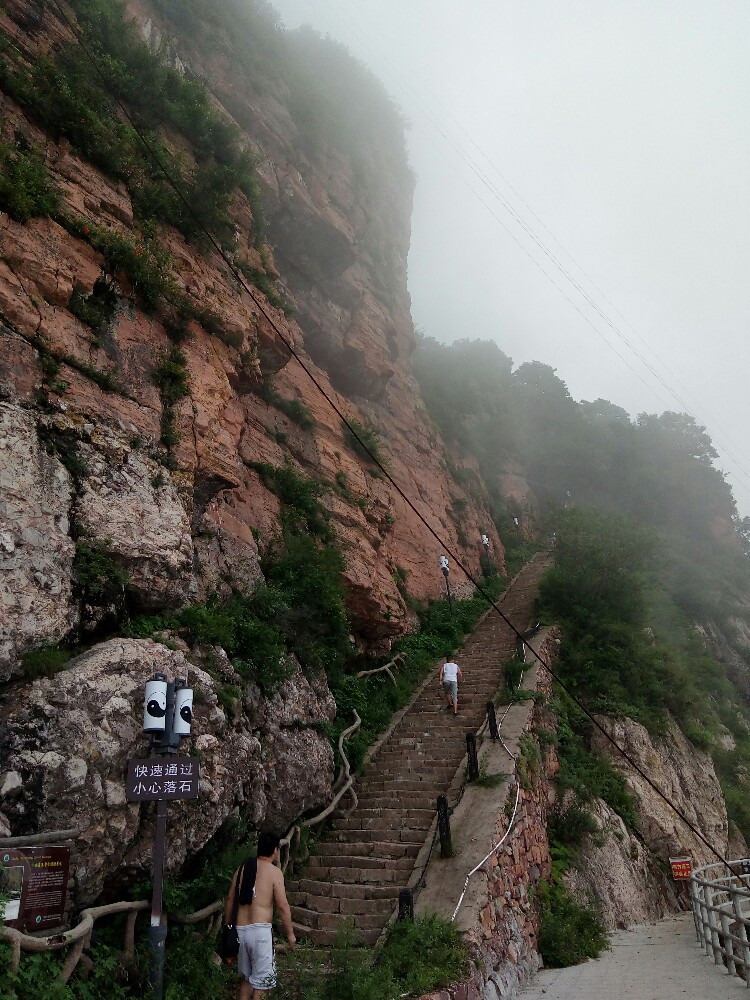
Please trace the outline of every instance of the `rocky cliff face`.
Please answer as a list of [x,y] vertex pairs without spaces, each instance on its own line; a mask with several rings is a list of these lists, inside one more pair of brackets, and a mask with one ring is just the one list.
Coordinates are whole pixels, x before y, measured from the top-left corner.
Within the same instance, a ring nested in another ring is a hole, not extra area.
[[[487,512],[465,495],[446,470],[443,445],[425,414],[408,367],[413,334],[404,277],[412,184],[404,165],[384,157],[378,191],[359,191],[352,164],[333,152],[309,159],[281,95],[260,95],[254,85],[229,74],[220,53],[175,34],[147,4],[133,3],[128,8],[152,43],[169,49],[185,70],[207,80],[258,149],[270,236],[283,286],[297,312],[294,320],[272,306],[258,289],[243,291],[217,255],[204,255],[172,230],[159,231],[160,242],[170,251],[177,284],[214,317],[221,339],[193,321],[184,344],[189,392],[175,407],[174,469],[159,469],[151,456],[159,441],[164,406],[153,371],[172,346],[161,317],[146,314],[120,274],[116,306],[102,336],[69,311],[74,289],[87,296],[104,273],[105,261],[88,243],[48,218],[20,224],[2,215],[0,278],[0,379],[6,404],[4,482],[20,482],[30,461],[38,470],[35,493],[44,490],[44,471],[28,449],[39,450],[47,423],[81,455],[80,481],[55,489],[60,544],[47,554],[63,605],[51,615],[44,587],[16,546],[13,561],[25,579],[16,596],[36,608],[14,641],[21,646],[60,639],[73,612],[65,609],[66,550],[63,511],[74,515],[75,530],[112,539],[112,549],[127,565],[133,581],[129,596],[138,607],[176,606],[217,584],[248,586],[258,577],[257,541],[264,543],[278,529],[278,504],[246,462],[292,463],[306,474],[331,482],[346,480],[348,495],[327,494],[336,534],[347,553],[346,577],[355,630],[364,642],[385,641],[404,630],[409,617],[392,576],[397,565],[408,571],[409,589],[417,598],[440,594],[437,542],[392,489],[354,452],[337,415],[282,345],[273,325],[299,350],[302,360],[343,413],[377,429],[394,480],[474,570],[478,570],[479,530],[489,531],[497,554],[503,553]],[[3,139],[22,134],[43,156],[66,210],[87,223],[139,238],[128,193],[74,153],[66,142],[52,142],[10,99],[2,98]],[[19,24],[27,8],[20,2],[7,4],[1,27],[31,58],[66,33],[48,12],[42,33],[31,37]],[[266,372],[275,371],[278,394],[304,402],[315,423],[306,430],[255,394]],[[249,260],[259,256],[247,237],[254,224],[246,201],[238,198],[234,213],[239,247]],[[467,498],[460,545],[451,502]],[[11,510],[7,531],[25,531]],[[198,542],[212,530],[218,535],[214,546]],[[58,370],[54,378],[44,377],[51,358]],[[68,478],[53,460],[48,473]],[[6,673],[11,669],[9,648],[2,656]],[[66,501],[65,489],[75,492],[74,508]]]
[[[686,896],[672,880],[668,862],[670,857],[692,857],[695,868],[718,861],[716,857],[638,773],[631,769],[623,759],[615,756],[613,763],[623,774],[636,802],[638,829],[632,831],[604,801],[597,800],[592,811],[599,832],[588,837],[579,862],[566,874],[566,882],[579,899],[595,900],[608,929],[623,928],[658,919],[690,904]],[[696,749],[673,723],[664,739],[655,741],[641,724],[628,719],[614,721],[601,716],[599,722],[719,853],[732,858],[744,856],[747,849],[742,838],[730,830],[724,798],[710,756]],[[601,734],[596,734],[595,745],[600,752],[608,753],[608,743]]]
[[[408,365],[413,335],[406,281],[412,182],[406,164],[389,149],[371,150],[379,182],[368,190],[358,182],[357,163],[325,145],[310,155],[280,91],[235,71],[221,45],[183,33],[159,13],[160,5],[137,1],[126,6],[144,38],[187,77],[205,80],[221,113],[240,126],[244,142],[256,155],[268,225],[267,242],[258,241],[251,202],[238,191],[232,197],[233,258],[266,275],[265,290],[242,287],[220,256],[187,241],[176,229],[159,224],[154,235],[138,224],[127,185],[106,175],[6,94],[0,94],[0,141],[40,158],[60,198],[57,215],[20,222],[0,212],[0,681],[5,682],[1,711],[0,808],[13,835],[78,825],[85,845],[76,872],[80,901],[95,899],[108,875],[141,867],[149,840],[145,812],[121,799],[124,760],[145,750],[137,726],[142,681],[154,671],[191,673],[205,704],[196,745],[205,755],[205,807],[173,842],[173,865],[201,846],[240,803],[251,802],[254,819],[281,828],[328,797],[333,766],[329,745],[314,727],[332,718],[335,707],[322,677],[315,692],[299,672],[271,705],[247,688],[243,707],[230,714],[216,702],[221,672],[202,670],[202,650],[171,650],[150,641],[120,638],[122,621],[137,613],[169,611],[214,594],[249,593],[262,578],[260,555],[280,530],[280,501],[265,485],[258,468],[290,464],[301,475],[326,482],[323,498],[346,563],[344,574],[355,645],[380,652],[414,623],[396,583],[408,574],[409,592],[421,599],[441,592],[437,542],[393,489],[355,450],[337,414],[280,340],[293,344],[305,366],[342,414],[376,430],[390,474],[433,526],[477,572],[481,530],[489,533],[499,561],[503,551],[481,497],[467,497],[448,472],[442,441],[426,415]],[[192,307],[180,330],[179,393],[169,397],[162,366],[175,356],[170,317],[150,307],[143,287],[101,247],[116,237],[136,264],[167,270],[171,289]],[[21,0],[10,0],[0,13],[0,28],[23,65],[58,51],[72,36],[47,6],[41,13]],[[22,664],[25,653],[62,642],[90,647],[57,675],[29,683]],[[113,577],[92,602],[75,564],[82,545],[106,554]],[[305,406],[311,420],[299,421],[277,399]],[[85,309],[98,303],[106,294],[106,309],[94,321]],[[463,511],[460,534],[453,501],[461,498]],[[276,397],[262,390],[272,374]],[[228,683],[242,683],[227,662]],[[281,294],[296,312],[280,308]]]

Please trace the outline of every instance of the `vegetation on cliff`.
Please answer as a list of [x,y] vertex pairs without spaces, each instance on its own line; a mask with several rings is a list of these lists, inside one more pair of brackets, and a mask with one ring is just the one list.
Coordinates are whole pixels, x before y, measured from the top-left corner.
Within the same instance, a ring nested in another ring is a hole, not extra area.
[[590,805],[601,797],[638,836],[637,806],[609,755],[592,750],[592,725],[575,700],[597,715],[634,718],[659,738],[673,719],[695,746],[712,756],[730,817],[745,837],[750,837],[750,811],[746,806],[750,768],[750,697],[747,647],[742,637],[750,618],[750,571],[746,541],[730,488],[713,463],[717,456],[705,429],[684,413],[642,414],[633,422],[623,409],[603,399],[577,404],[551,367],[535,362],[517,367],[494,343],[462,340],[447,346],[421,337],[415,357],[416,373],[432,418],[461,454],[475,455],[493,501],[493,514],[502,539],[514,536],[509,519],[520,510],[502,497],[502,476],[509,469],[520,470],[536,502],[523,512],[535,531],[556,535],[555,564],[542,585],[542,618],[560,625],[563,636],[557,670],[571,696],[556,690],[558,773],[559,805],[549,820],[553,873],[540,894],[542,952],[547,963],[568,964],[596,952],[604,942],[596,912],[570,899],[563,880],[565,870],[576,863],[585,838],[598,836]]

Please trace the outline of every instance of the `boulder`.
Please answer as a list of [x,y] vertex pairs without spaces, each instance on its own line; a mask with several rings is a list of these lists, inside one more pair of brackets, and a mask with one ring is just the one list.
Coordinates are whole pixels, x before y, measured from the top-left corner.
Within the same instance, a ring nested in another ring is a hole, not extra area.
[[198,752],[201,759],[201,799],[170,804],[168,868],[175,868],[207,842],[240,802],[251,802],[253,819],[260,823],[266,809],[260,740],[243,726],[231,727],[217,701],[215,680],[186,661],[184,654],[149,640],[119,639],[100,644],[70,662],[66,670],[50,678],[38,680],[4,703],[1,720],[7,752],[0,784],[0,806],[15,835],[78,827],[80,832],[72,857],[76,904],[84,905],[99,897],[114,873],[146,874],[150,868],[153,845],[153,804],[129,804],[124,797],[127,759],[149,756],[148,738],[141,731],[145,681],[157,671],[169,677],[187,676],[195,691],[193,737],[183,745],[183,753]]

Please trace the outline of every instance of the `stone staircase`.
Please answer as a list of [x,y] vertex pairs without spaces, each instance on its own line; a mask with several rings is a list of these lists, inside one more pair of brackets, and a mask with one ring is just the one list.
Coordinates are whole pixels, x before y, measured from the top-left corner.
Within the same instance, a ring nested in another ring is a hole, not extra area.
[[[466,752],[466,734],[477,730],[485,717],[487,701],[493,697],[502,683],[501,666],[516,652],[516,634],[490,609],[455,656],[464,676],[459,688],[459,716],[446,710],[443,694],[438,685],[438,668],[373,754],[355,787],[359,805],[348,815],[338,814],[298,877],[288,881],[287,891],[297,934],[318,944],[331,945],[344,920],[353,919],[359,944],[375,944],[397,904],[399,892],[408,882],[435,816],[437,796],[446,792]],[[551,562],[541,555],[521,571],[499,601],[499,607],[520,632],[529,628],[540,579]]]

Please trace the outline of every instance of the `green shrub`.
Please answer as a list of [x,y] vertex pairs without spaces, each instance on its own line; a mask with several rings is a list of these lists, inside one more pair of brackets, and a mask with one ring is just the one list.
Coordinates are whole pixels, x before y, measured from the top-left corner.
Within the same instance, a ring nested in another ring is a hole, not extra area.
[[23,223],[36,216],[52,215],[56,211],[58,203],[58,195],[49,177],[46,166],[40,157],[32,151],[25,152],[18,146],[0,142],[0,206],[17,221]]
[[180,437],[175,424],[175,406],[178,401],[189,394],[188,371],[186,357],[176,345],[171,351],[162,357],[153,374],[153,381],[158,386],[163,403],[161,422],[161,441],[167,448],[171,448],[179,442]]
[[354,452],[361,458],[365,460],[376,460],[381,466],[386,466],[387,461],[383,453],[379,434],[372,426],[364,424],[353,418],[349,418],[345,430],[349,445]]
[[404,921],[394,925],[380,954],[376,958],[370,949],[356,947],[356,934],[351,926],[339,934],[335,945],[326,957],[307,955],[300,963],[294,953],[281,960],[280,980],[285,990],[284,995],[295,1000],[392,1000],[396,997],[417,996],[446,986],[462,977],[468,969],[468,953],[459,933],[452,925],[434,916],[423,916],[412,922]]
[[280,395],[276,389],[271,378],[267,377],[257,388],[257,394],[266,402],[282,412],[291,420],[306,430],[313,430],[315,423],[308,409],[302,401],[296,398],[289,399]]
[[165,296],[174,292],[175,286],[171,271],[171,258],[168,252],[160,248],[156,240],[150,237],[139,238],[101,227],[80,218],[64,215],[59,219],[73,234],[86,241],[104,257],[106,274],[113,278],[123,273],[140,297],[144,310],[154,312],[161,304]]
[[318,481],[301,476],[289,462],[281,466],[275,467],[265,463],[247,463],[249,467],[258,472],[265,486],[277,495],[288,517],[289,522],[299,530],[305,530],[325,541],[330,539],[329,513],[319,499],[324,490],[324,485]]
[[565,967],[580,963],[588,958],[595,958],[605,949],[609,947],[608,935],[600,917],[594,910],[580,905],[571,897],[562,881],[553,875],[549,881],[540,881],[538,885],[538,898],[541,921],[539,944],[545,965],[549,967]]
[[113,601],[118,603],[122,600],[123,592],[129,582],[129,575],[112,553],[110,539],[94,541],[81,538],[77,541],[73,567],[73,577],[84,601],[96,605],[102,605]]
[[68,310],[74,315],[91,328],[98,337],[104,334],[113,317],[117,303],[117,295],[110,282],[103,278],[99,278],[95,283],[91,293],[86,293],[85,288],[79,284],[75,285],[68,304]]
[[391,930],[378,960],[378,965],[388,970],[402,993],[420,996],[456,981],[466,974],[468,966],[468,950],[457,927],[433,914],[419,917],[412,921],[402,921],[395,924]]
[[[29,70],[18,52],[7,45],[0,62],[0,84],[32,117],[55,136],[65,136],[77,151],[113,178],[127,184],[138,216],[146,220],[157,219],[175,226],[191,240],[203,236],[200,227],[154,163],[131,124],[124,120],[116,102],[124,104],[140,129],[146,133],[150,147],[178,184],[208,230],[220,239],[229,242],[234,233],[228,210],[233,191],[241,189],[251,202],[256,241],[263,239],[262,209],[253,158],[242,146],[237,128],[216,111],[204,83],[187,79],[148,48],[118,0],[73,0],[86,46],[95,53],[96,62],[87,56],[77,41],[64,45],[53,58],[40,57]],[[157,136],[161,130],[182,135],[196,165],[182,163]],[[106,66],[108,87],[105,91],[98,71],[100,63]]]
[[64,957],[58,952],[35,954],[22,953],[20,968],[16,974],[10,972],[10,946],[4,941],[0,941],[0,996],[6,1000],[76,1000],[142,1000],[146,990],[145,978],[140,975],[137,969],[126,970],[121,963],[118,949],[103,943],[94,944],[92,948],[92,970],[87,978],[75,974],[67,985],[58,979],[64,963]]
[[252,267],[247,261],[239,259],[235,262],[242,274],[256,287],[265,294],[271,305],[283,311],[288,318],[294,314],[294,309],[286,299],[280,295],[275,286],[273,281],[264,270]]
[[189,394],[188,374],[186,357],[176,346],[161,359],[154,372],[153,381],[159,387],[163,402],[167,405],[172,406],[180,400]]

